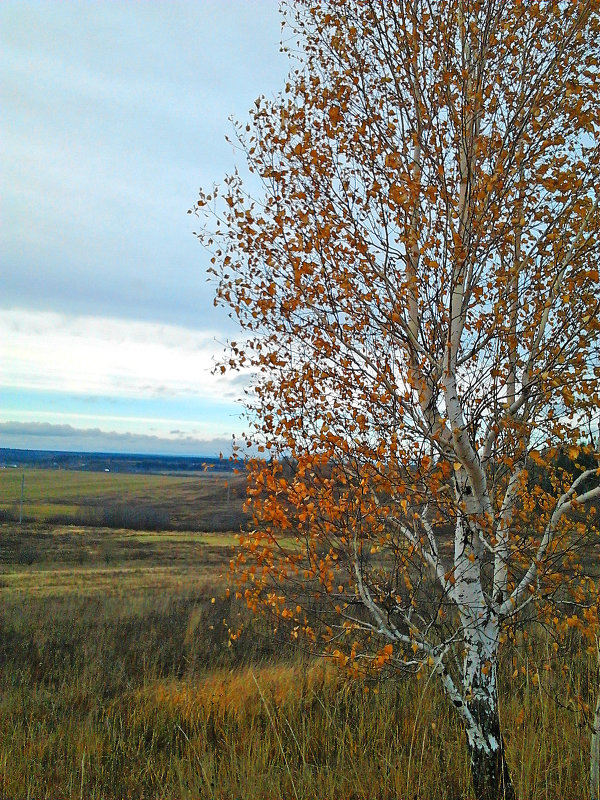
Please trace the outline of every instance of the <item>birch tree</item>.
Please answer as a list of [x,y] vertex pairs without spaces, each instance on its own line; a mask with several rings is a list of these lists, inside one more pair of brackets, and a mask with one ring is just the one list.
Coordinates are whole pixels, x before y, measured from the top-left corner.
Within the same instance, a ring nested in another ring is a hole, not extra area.
[[[220,369],[250,369],[256,378],[247,399],[250,438],[264,454],[251,466],[249,500],[255,522],[232,565],[249,608],[269,610],[278,630],[326,650],[350,670],[434,671],[465,729],[477,799],[515,798],[500,728],[497,673],[500,646],[526,608],[532,612],[574,570],[574,543],[592,529],[573,520],[600,495],[597,454],[584,429],[590,419],[597,426],[600,397],[599,331],[600,5],[596,0],[328,0],[319,3],[300,0],[285,7],[284,41],[293,61],[288,81],[279,97],[257,99],[249,123],[236,129],[250,169],[262,182],[263,195],[252,199],[237,172],[226,178],[224,188],[201,193],[195,211],[204,221],[199,237],[212,251],[218,298],[241,324],[240,342],[233,342]],[[572,474],[553,468],[560,453],[585,454],[590,465]],[[550,476],[544,485],[533,478],[543,472]]]

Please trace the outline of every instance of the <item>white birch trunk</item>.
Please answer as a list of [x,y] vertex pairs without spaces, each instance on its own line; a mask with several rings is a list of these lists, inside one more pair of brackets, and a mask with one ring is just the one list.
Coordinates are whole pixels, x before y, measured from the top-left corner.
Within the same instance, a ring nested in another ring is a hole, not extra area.
[[466,652],[464,666],[464,685],[468,708],[477,727],[465,725],[470,756],[473,784],[477,800],[516,800],[516,795],[509,774],[501,732],[498,706],[497,679],[499,624],[495,616],[483,617],[479,614],[464,626]]
[[469,524],[469,518],[483,512],[488,497],[478,498],[465,469],[460,469],[456,475],[456,504],[464,510],[456,522],[454,549],[455,584],[453,594],[460,618],[465,650],[463,669],[463,695],[469,715],[462,715],[470,754],[473,783],[477,800],[516,800],[505,757],[498,710],[497,674],[500,627],[499,619],[487,602],[482,583],[481,547],[477,528]]

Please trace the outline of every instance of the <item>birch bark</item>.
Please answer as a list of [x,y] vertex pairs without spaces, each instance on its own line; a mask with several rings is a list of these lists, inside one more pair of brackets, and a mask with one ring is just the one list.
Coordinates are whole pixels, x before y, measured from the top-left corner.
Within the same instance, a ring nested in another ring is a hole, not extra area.
[[473,718],[477,723],[477,728],[473,730],[466,729],[474,789],[477,800],[516,800],[516,794],[511,779],[505,756],[505,749],[501,730],[498,704],[497,681],[498,640],[499,628],[496,617],[492,617],[483,624],[473,622],[471,629],[466,631],[467,641],[467,652],[465,658],[465,675],[469,709]]

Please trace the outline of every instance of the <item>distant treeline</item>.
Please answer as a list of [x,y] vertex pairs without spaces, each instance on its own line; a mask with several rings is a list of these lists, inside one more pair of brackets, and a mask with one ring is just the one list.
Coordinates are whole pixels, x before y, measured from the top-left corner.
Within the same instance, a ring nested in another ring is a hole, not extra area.
[[158,473],[173,472],[186,473],[207,471],[228,472],[243,468],[243,463],[224,458],[133,454],[118,454],[94,452],[90,453],[0,448],[0,467],[5,468],[34,467],[38,468],[95,471],[104,471],[128,473]]

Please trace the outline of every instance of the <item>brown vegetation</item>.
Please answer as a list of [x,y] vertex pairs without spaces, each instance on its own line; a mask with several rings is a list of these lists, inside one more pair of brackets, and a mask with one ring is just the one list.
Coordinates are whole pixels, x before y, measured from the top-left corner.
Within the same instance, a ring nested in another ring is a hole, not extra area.
[[[470,798],[468,760],[463,734],[435,685],[425,675],[419,679],[362,683],[349,680],[328,661],[311,661],[275,642],[264,620],[254,620],[224,592],[233,534],[145,533],[94,528],[0,525],[0,693],[0,796],[116,800],[124,797],[174,800],[292,798],[420,798],[430,800]],[[584,711],[567,711],[554,701],[553,695],[564,697],[568,680],[591,702],[595,675],[593,661],[573,654],[567,662],[569,673],[536,671],[547,656],[540,640],[529,651],[517,650],[503,665],[503,714],[508,732],[508,756],[522,797],[533,800],[580,800],[586,796],[588,735]],[[227,626],[242,619],[248,624],[240,638],[230,644]],[[22,555],[35,553],[31,565]]]

